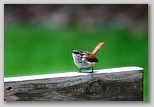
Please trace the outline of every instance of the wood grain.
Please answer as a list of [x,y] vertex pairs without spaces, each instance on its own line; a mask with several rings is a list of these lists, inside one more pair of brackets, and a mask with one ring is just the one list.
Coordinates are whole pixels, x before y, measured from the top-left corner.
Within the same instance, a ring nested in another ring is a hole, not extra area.
[[143,101],[143,70],[136,70],[132,71],[127,71],[123,72],[123,71],[118,72],[106,73],[98,73],[100,74],[95,73],[92,75],[88,73],[87,75],[82,75],[65,77],[51,78],[21,81],[5,82],[4,83],[4,100],[7,101]]

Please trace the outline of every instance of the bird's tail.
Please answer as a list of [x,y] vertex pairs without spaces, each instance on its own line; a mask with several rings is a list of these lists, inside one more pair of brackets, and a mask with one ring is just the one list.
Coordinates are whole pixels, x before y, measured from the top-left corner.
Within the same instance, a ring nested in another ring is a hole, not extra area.
[[100,42],[95,48],[92,52],[93,55],[95,56],[98,52],[104,43],[105,42]]

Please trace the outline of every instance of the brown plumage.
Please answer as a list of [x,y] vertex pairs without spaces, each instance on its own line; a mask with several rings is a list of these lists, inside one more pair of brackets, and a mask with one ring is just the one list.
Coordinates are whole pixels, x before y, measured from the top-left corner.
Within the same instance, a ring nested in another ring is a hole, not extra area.
[[95,57],[98,52],[104,43],[105,42],[100,42],[95,48],[92,52],[85,51],[81,50],[73,50],[72,53],[73,58],[75,65],[79,68],[80,68],[78,72],[81,72],[82,69],[87,69],[92,68],[92,72],[93,74],[93,69],[95,64],[96,64],[97,61],[98,63],[98,59]]
[[86,54],[87,58],[86,56],[87,61],[94,62],[98,62],[98,60],[92,53],[88,52]]
[[104,43],[105,42],[100,42],[95,48],[92,53],[94,56],[96,55]]

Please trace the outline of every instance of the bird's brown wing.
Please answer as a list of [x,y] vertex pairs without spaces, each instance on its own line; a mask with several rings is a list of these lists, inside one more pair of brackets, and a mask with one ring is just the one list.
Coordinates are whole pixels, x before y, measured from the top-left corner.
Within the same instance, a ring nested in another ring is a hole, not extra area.
[[89,57],[86,57],[86,60],[90,62],[98,62],[98,60],[94,55],[89,52],[87,52],[87,56]]

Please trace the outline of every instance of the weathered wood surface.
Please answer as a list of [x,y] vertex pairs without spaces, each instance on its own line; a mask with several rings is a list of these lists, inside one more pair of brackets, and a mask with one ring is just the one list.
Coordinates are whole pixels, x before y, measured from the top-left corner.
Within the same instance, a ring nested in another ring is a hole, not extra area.
[[48,78],[34,79],[22,80],[20,77],[20,80],[15,81],[15,79],[13,78],[5,78],[4,81],[4,100],[7,101],[143,101],[143,69],[138,67],[134,67],[132,70],[131,67],[126,67],[128,69],[121,69],[117,70],[119,69],[112,70],[114,69],[96,70],[98,71],[93,74],[87,73],[76,73],[75,75],[54,77]]

